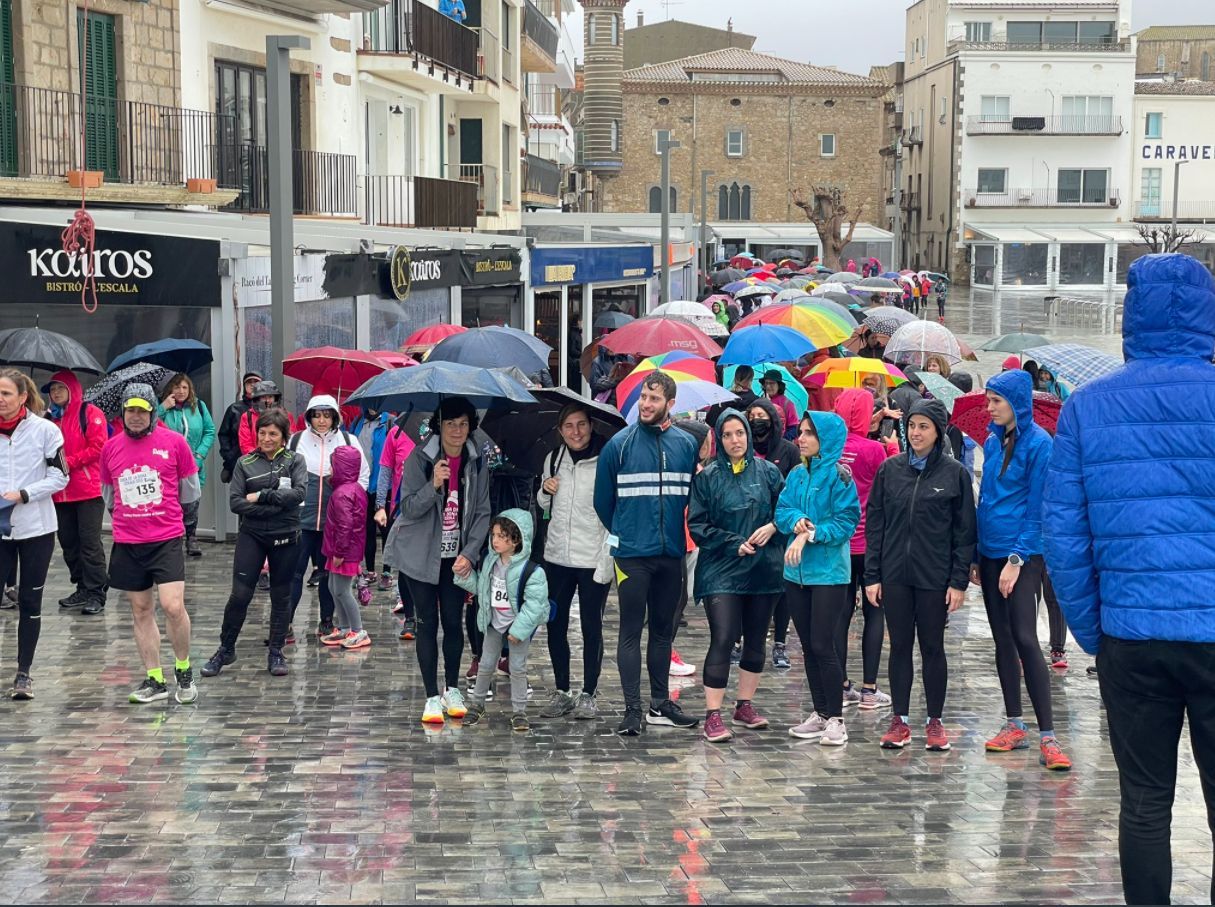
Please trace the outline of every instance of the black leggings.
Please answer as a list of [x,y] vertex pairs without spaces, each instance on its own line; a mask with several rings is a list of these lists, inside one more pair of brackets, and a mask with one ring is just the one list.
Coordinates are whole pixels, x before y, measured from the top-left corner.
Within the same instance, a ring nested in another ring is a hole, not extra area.
[[[323,568],[325,562],[321,553],[323,541],[323,531],[303,529],[300,534],[300,542],[295,546],[297,558],[292,582],[291,603],[291,621],[294,621],[296,611],[303,596],[305,578],[310,564]],[[321,622],[332,623],[335,608],[334,601],[327,582],[321,580],[318,589]]]
[[377,542],[385,542],[391,526],[391,519],[383,529],[374,521],[377,510],[375,491],[368,491],[367,521],[365,536],[364,564],[366,571],[372,573],[376,572],[375,567],[376,562]]
[[731,653],[735,642],[741,637],[743,643],[740,670],[757,674],[762,673],[766,655],[766,635],[777,595],[756,595],[714,594],[703,599],[711,636],[703,670],[703,686],[712,689],[726,689],[731,665]]
[[[469,599],[465,594],[464,623],[470,650],[474,660],[479,662],[483,655],[484,635],[478,625],[478,615],[479,605],[475,598]],[[509,653],[509,645],[504,642],[504,653],[502,657],[506,657]]]
[[680,585],[686,585],[683,557],[654,556],[642,558],[620,558],[616,560],[620,616],[617,661],[626,708],[640,709],[642,705],[640,686],[641,664],[641,635],[648,616],[649,630],[646,659],[650,683],[651,705],[657,707],[669,698],[669,678],[673,632],[673,622],[680,596]]
[[786,645],[791,617],[786,593],[782,591],[777,598],[773,614],[773,634],[774,644]]
[[443,630],[443,647],[445,688],[458,688],[460,666],[464,645],[464,633],[461,621],[464,609],[465,591],[454,584],[453,569],[454,559],[443,559],[441,563],[438,583],[427,583],[407,577],[408,590],[417,612],[417,657],[427,697],[440,695],[437,680],[438,658],[438,635],[440,622]]
[[1045,603],[1048,617],[1050,645],[1052,651],[1063,651],[1065,648],[1068,630],[1066,619],[1059,605],[1048,571],[1044,570],[1042,581],[1042,597]]
[[281,650],[284,644],[291,611],[291,588],[298,556],[297,543],[275,545],[275,538],[265,538],[242,529],[237,535],[233,565],[231,593],[224,610],[220,643],[226,650],[233,651],[246,619],[248,610],[263,563],[269,563],[271,612],[270,619],[269,645],[272,650]]
[[570,666],[571,654],[568,636],[572,600],[576,589],[579,597],[580,621],[583,645],[583,692],[592,695],[596,693],[604,656],[603,618],[610,585],[594,582],[594,568],[575,568],[547,563],[545,570],[548,579],[550,596],[556,604],[556,615],[547,625],[547,642],[557,690],[570,691]]
[[848,586],[847,605],[841,617],[835,636],[837,652],[844,680],[851,683],[847,668],[848,648],[848,636],[851,622],[856,608],[855,604],[858,589],[861,593],[864,624],[861,643],[862,656],[863,684],[870,687],[876,686],[885,631],[885,620],[883,609],[872,606],[864,594],[863,574],[864,568],[864,554],[851,554],[851,578]]
[[412,598],[409,589],[408,579],[403,573],[397,572],[397,582],[398,594],[404,607],[402,614],[403,618],[408,619],[414,619],[415,615],[415,611]]
[[0,539],[0,577],[7,577],[15,580],[18,592],[17,604],[19,611],[17,639],[17,672],[29,674],[40,633],[42,600],[44,588],[55,546],[55,532],[20,540]]
[[1008,559],[980,558],[980,577],[988,618],[996,649],[996,665],[1004,697],[1007,715],[1010,719],[1022,717],[1021,683],[1022,671],[1040,731],[1053,730],[1053,720],[1049,674],[1037,636],[1037,594],[1041,586],[1045,563],[1040,555],[1034,555],[1023,566],[1011,596],[1005,599],[999,592],[999,577]]
[[890,636],[890,651],[888,659],[888,674],[894,714],[902,716],[909,716],[912,681],[914,677],[913,648],[918,637],[928,718],[941,718],[947,691],[948,667],[944,644],[945,619],[948,613],[945,590],[927,590],[905,586],[883,583],[881,604]]
[[786,582],[786,592],[792,618],[802,645],[806,674],[815,710],[822,718],[842,717],[843,673],[836,648],[835,637],[840,617],[848,604],[846,584],[807,586]]

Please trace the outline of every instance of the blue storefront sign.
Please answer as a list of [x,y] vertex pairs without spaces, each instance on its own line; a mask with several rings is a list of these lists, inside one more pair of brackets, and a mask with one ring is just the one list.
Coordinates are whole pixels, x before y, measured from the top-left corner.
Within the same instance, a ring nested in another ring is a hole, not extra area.
[[653,275],[653,248],[648,245],[615,247],[589,246],[554,247],[536,247],[531,250],[531,284],[535,286],[608,282],[628,280],[644,281]]

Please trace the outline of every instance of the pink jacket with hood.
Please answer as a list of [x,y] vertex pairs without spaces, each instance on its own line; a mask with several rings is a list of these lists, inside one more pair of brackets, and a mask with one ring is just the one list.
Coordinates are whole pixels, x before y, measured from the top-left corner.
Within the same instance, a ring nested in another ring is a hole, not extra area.
[[364,555],[368,500],[366,492],[359,482],[363,459],[360,449],[355,446],[339,446],[333,450],[331,459],[330,488],[323,529],[322,552],[326,557],[337,557],[346,562],[359,563]]
[[[101,450],[109,437],[103,412],[95,406],[84,401],[82,388],[78,379],[70,370],[55,372],[49,383],[58,382],[67,386],[70,396],[59,419],[52,418],[64,437],[64,453],[68,469],[68,485],[53,496],[54,503],[70,503],[101,498],[100,477],[100,465]],[[85,407],[82,432],[81,407]]]
[[848,432],[840,463],[850,468],[857,491],[861,510],[859,522],[851,540],[851,554],[864,554],[866,549],[865,538],[866,512],[870,490],[879,468],[890,455],[883,444],[868,438],[874,406],[874,395],[866,389],[847,389],[840,394],[835,403],[835,411],[845,422]]

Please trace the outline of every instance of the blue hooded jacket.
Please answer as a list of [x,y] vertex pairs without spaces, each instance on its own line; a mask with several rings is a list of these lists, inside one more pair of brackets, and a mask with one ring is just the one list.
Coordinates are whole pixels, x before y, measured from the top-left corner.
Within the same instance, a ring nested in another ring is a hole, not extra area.
[[850,542],[860,519],[860,505],[855,483],[849,471],[839,463],[847,437],[847,428],[843,419],[834,413],[811,411],[810,416],[820,442],[820,454],[791,471],[778,501],[775,523],[780,533],[792,541],[794,526],[805,517],[815,526],[815,540],[804,548],[800,565],[784,567],[784,579],[802,586],[847,584],[851,576]]
[[1215,435],[1215,281],[1203,265],[1187,255],[1145,255],[1130,267],[1123,321],[1125,366],[1075,389],[1063,410],[1050,463],[1044,518],[1047,562],[1058,598],[1074,636],[1086,652],[1097,653],[1103,634],[1122,639],[1215,643],[1215,495],[1210,474]]
[[1012,406],[1016,419],[1016,434],[1013,452],[1005,469],[1004,428],[993,423],[989,427],[989,434],[983,446],[984,462],[977,515],[978,551],[981,556],[994,559],[1003,558],[1015,553],[1024,559],[1043,552],[1041,526],[1043,492],[1052,443],[1050,435],[1033,421],[1033,387],[1030,375],[1018,368],[995,376],[988,381],[986,388],[1004,398]]

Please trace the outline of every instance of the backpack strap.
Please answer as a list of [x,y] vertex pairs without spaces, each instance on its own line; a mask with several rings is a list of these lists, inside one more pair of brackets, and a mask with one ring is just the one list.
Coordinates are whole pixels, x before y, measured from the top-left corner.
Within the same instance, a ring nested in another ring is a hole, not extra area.
[[525,591],[528,581],[540,566],[534,561],[530,559],[524,565],[517,592],[517,610],[520,614],[523,609],[525,597]]
[[288,445],[288,449],[294,453],[298,450],[300,439],[302,432],[295,432],[289,440]]

